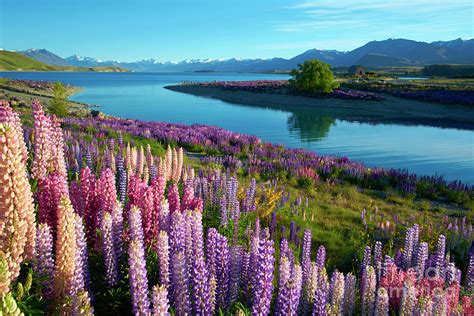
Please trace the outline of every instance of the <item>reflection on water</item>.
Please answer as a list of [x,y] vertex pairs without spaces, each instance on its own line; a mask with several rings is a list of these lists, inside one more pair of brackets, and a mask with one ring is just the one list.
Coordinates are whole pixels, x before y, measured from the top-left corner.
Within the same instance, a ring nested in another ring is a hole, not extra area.
[[[241,80],[268,79],[281,79],[287,76],[252,74],[207,74],[183,73],[179,74],[109,73],[0,73],[0,76],[24,79],[47,80],[58,80],[85,88],[82,92],[72,97],[74,100],[101,105],[100,110],[108,114],[135,119],[174,122],[187,124],[200,123],[219,126],[233,131],[256,135],[265,141],[283,144],[293,148],[303,148],[322,154],[340,155],[363,161],[370,166],[402,168],[421,174],[441,174],[450,179],[460,179],[474,184],[474,132],[470,131],[419,126],[406,126],[394,124],[381,124],[375,125],[335,120],[333,116],[339,102],[358,102],[337,100],[323,101],[335,107],[328,109],[320,109],[309,106],[277,106],[270,104],[260,107],[228,103],[216,100],[165,90],[163,86],[185,81]],[[412,102],[407,100],[392,100],[386,102]]]
[[327,116],[323,116],[319,115],[313,111],[308,111],[306,108],[307,111],[301,110],[292,111],[291,115],[288,119],[288,128],[291,133],[298,133],[299,137],[302,142],[314,142],[325,138],[329,135],[330,127],[337,121],[332,118]]

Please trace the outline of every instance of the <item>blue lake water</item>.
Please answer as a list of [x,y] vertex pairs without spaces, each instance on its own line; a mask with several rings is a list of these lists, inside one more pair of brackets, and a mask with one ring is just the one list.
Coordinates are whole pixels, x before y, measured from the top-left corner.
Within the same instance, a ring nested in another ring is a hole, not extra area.
[[[441,174],[448,179],[455,179],[474,184],[474,131],[393,124],[381,124],[377,125],[336,120],[329,116],[321,116],[318,110],[310,107],[274,107],[270,104],[262,107],[240,105],[166,90],[164,86],[186,81],[285,79],[285,75],[211,73],[83,73],[41,72],[31,73],[0,72],[0,77],[40,80],[57,80],[85,88],[70,99],[100,105],[100,110],[105,113],[128,118],[183,123],[187,124],[200,123],[219,126],[233,131],[255,135],[266,141],[281,144],[295,148],[303,148],[322,154],[339,155],[362,161],[370,166],[401,168],[423,175]],[[398,102],[412,102],[400,98]]]

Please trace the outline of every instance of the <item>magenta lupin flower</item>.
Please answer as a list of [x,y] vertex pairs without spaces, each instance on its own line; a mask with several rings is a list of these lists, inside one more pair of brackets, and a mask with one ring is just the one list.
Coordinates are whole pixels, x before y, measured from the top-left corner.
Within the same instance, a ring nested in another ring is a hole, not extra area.
[[65,179],[59,173],[52,173],[39,180],[38,185],[38,191],[37,195],[38,201],[38,215],[40,223],[47,223],[51,230],[53,235],[53,239],[55,239],[57,229],[58,209],[60,202],[62,196],[69,196],[69,194]]
[[257,260],[256,264],[257,268],[256,273],[256,287],[254,293],[252,308],[252,313],[255,315],[268,315],[270,307],[273,285],[273,279],[274,261],[275,263],[273,241],[268,239],[262,239],[259,243]]
[[180,206],[181,211],[190,210],[192,209],[194,197],[194,192],[193,181],[191,180],[187,180],[184,185],[184,189],[183,196],[181,203],[181,208]]
[[168,189],[168,200],[170,213],[172,213],[180,210],[180,201],[178,188],[176,184],[177,183],[172,183]]
[[101,207],[102,212],[107,212],[111,213],[116,203],[117,199],[116,187],[115,182],[115,176],[113,172],[110,168],[106,168],[101,171],[101,175],[98,181],[98,194],[100,199]]

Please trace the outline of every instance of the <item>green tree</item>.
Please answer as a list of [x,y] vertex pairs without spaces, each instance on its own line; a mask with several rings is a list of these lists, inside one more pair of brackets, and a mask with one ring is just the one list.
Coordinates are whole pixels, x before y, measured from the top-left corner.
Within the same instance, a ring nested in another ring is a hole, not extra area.
[[66,88],[62,83],[58,81],[54,84],[53,91],[54,96],[49,106],[49,112],[59,117],[65,117],[68,113],[68,102],[67,98],[69,97],[69,94]]
[[308,60],[303,63],[298,65],[299,69],[293,69],[290,74],[293,78],[290,81],[291,88],[298,92],[311,93],[330,93],[339,86],[335,81],[330,65],[318,60],[312,59],[314,60]]

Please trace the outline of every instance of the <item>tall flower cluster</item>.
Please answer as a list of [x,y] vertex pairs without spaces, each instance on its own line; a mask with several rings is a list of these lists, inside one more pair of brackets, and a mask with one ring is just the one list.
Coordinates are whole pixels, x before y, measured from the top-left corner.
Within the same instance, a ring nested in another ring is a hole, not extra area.
[[143,243],[143,234],[140,211],[137,207],[132,207],[129,216],[129,222],[130,240],[128,250],[129,259],[128,260],[129,268],[130,288],[132,299],[132,309],[135,314],[145,315],[149,313],[150,305],[148,289],[148,283],[145,258],[145,251]]
[[20,265],[25,258],[33,256],[35,244],[35,218],[33,202],[31,190],[28,180],[26,166],[25,167],[22,148],[25,146],[15,126],[15,122],[11,123],[8,120],[4,122],[0,122],[0,175],[0,217],[0,251],[4,253],[8,263],[9,276],[6,280],[7,284],[1,288],[8,288],[8,284],[19,276]]
[[274,262],[275,264],[273,241],[266,239],[261,239],[259,243],[258,252],[256,260],[256,268],[258,269],[256,273],[256,281],[253,301],[252,312],[253,314],[262,315],[268,315],[270,306],[273,287],[273,278]]
[[68,197],[63,196],[60,201],[58,209],[57,237],[56,240],[56,251],[54,290],[55,298],[64,305],[65,298],[70,297],[75,298],[80,289],[76,287],[74,280],[76,275],[76,255],[77,251],[76,236],[76,226],[74,212]]
[[46,224],[40,224],[37,229],[36,244],[36,260],[35,269],[37,274],[44,277],[43,288],[42,293],[46,298],[51,299],[53,292],[54,269],[53,244],[53,239],[50,227]]

